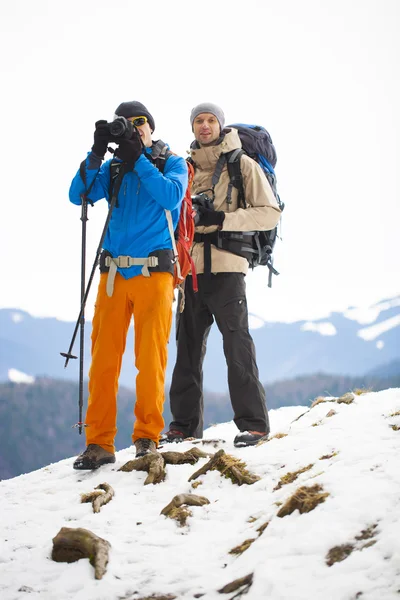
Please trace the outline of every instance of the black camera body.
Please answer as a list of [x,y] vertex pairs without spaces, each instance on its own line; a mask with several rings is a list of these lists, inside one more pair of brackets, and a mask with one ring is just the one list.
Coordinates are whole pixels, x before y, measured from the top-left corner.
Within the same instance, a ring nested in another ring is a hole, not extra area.
[[192,203],[193,207],[197,210],[200,206],[208,210],[214,210],[214,206],[213,201],[206,193],[207,192],[199,192],[201,193],[195,195],[191,197],[192,199]]
[[111,122],[107,124],[109,130],[110,138],[110,142],[118,142],[122,139],[131,139],[135,129],[134,125],[124,117],[122,116],[117,118]]
[[196,214],[194,217],[194,223],[196,227],[200,219],[201,215],[202,208],[209,210],[214,210],[214,200],[207,195],[206,191],[200,193],[192,196],[192,205],[196,212]]

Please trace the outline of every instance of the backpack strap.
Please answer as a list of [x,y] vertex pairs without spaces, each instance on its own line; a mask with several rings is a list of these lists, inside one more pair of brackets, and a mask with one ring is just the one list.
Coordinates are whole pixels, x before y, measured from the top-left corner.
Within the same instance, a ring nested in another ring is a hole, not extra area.
[[228,192],[230,198],[231,196],[233,186],[238,190],[238,206],[246,209],[246,204],[245,197],[242,174],[241,171],[240,162],[241,156],[246,153],[240,148],[230,152],[226,154],[227,160],[227,165],[230,182],[228,188]]
[[111,202],[115,195],[116,200],[115,205],[118,209],[118,196],[122,181],[123,178],[128,169],[127,170],[128,165],[113,158],[110,164],[110,176],[109,197]]
[[[152,151],[151,160],[158,170],[163,174],[167,159],[173,154],[168,148],[168,147],[161,139],[152,144]],[[177,271],[178,280],[183,280],[178,257],[178,253],[173,225],[172,215],[170,210],[164,209],[165,213],[172,245]]]
[[157,140],[159,141],[153,143],[152,148],[152,152],[151,157],[145,153],[146,157],[149,158],[152,163],[157,167],[159,171],[163,174],[166,162],[169,157],[173,154],[168,147],[162,140]]
[[[182,294],[180,313],[183,311],[184,303],[184,290],[182,285],[181,285],[184,279],[182,276],[181,269],[178,257],[178,252],[173,225],[172,215],[170,210],[164,209],[165,213],[172,245],[176,269],[177,277],[180,282],[180,286],[178,286]],[[161,139],[152,144],[152,151],[151,160],[154,165],[163,175],[166,162],[169,157],[173,155],[172,151],[170,151],[168,147]]]

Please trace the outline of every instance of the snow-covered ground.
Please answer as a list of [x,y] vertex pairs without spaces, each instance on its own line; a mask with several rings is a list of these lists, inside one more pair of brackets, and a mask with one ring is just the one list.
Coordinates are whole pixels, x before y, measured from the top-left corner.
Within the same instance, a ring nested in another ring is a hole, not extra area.
[[[108,465],[95,472],[77,472],[72,469],[73,458],[0,483],[0,599],[5,600],[134,600],[147,597],[187,600],[201,597],[207,600],[239,598],[244,588],[226,594],[217,591],[238,578],[253,574],[253,582],[244,598],[251,600],[394,600],[400,597],[400,388],[357,396],[350,405],[329,398],[312,408],[290,407],[270,412],[272,435],[279,433],[286,434],[254,448],[234,449],[232,442],[236,429],[233,423],[216,425],[206,432],[205,437],[222,438],[227,442],[219,445],[227,452],[246,461],[248,470],[262,477],[255,484],[238,486],[215,470],[199,477],[202,484],[194,490],[187,479],[208,461],[202,457],[196,465],[166,465],[167,477],[163,483],[144,486],[145,472],[119,472],[118,468],[135,457],[133,447],[118,452],[116,465]],[[111,543],[110,557],[106,573],[101,580],[95,580],[93,568],[85,558],[71,564],[54,562],[51,558],[52,539],[62,527],[86,528]],[[318,485],[329,495],[311,511],[301,514],[298,509],[283,518],[277,514],[297,488]],[[159,512],[179,493],[194,493],[209,498],[210,505],[190,507],[192,514],[184,527]],[[80,496],[105,481],[115,489],[115,497],[95,515],[91,505],[80,503]],[[309,467],[292,482],[275,489],[282,476]],[[230,550],[250,539],[256,540],[241,555],[230,554]],[[185,442],[160,449],[185,451],[193,444]],[[328,553],[336,546],[340,560],[329,566]],[[204,445],[203,450],[216,452],[214,448]]]

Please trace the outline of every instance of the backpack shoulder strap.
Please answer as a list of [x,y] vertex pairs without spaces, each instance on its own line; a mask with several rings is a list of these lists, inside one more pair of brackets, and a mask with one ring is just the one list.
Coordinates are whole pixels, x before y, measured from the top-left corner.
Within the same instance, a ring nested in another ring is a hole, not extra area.
[[226,154],[227,165],[230,182],[228,187],[228,191],[227,202],[230,203],[231,199],[232,187],[235,187],[238,191],[238,205],[242,207],[242,208],[246,208],[246,204],[244,190],[243,181],[240,164],[241,156],[245,154],[244,150],[240,148],[230,152]]
[[126,164],[119,161],[113,159],[110,164],[110,176],[109,195],[110,203],[114,195],[116,196],[116,202],[115,206],[118,207],[118,195],[121,184],[126,171]]
[[152,151],[151,160],[161,173],[163,174],[166,162],[169,157],[173,155],[173,152],[169,150],[168,146],[161,140],[156,141],[158,142],[153,143],[152,147]]

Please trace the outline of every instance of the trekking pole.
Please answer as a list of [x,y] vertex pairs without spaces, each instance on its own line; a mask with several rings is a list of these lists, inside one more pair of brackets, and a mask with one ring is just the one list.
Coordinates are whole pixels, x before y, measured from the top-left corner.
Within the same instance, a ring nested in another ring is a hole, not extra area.
[[[81,213],[82,229],[81,260],[81,292],[80,296],[81,304],[82,305],[85,292],[86,270],[86,224],[88,219],[87,214],[87,209],[88,201],[86,195],[82,195],[82,211]],[[80,361],[79,368],[79,408],[78,425],[74,425],[79,427],[79,435],[82,431],[83,387],[84,359],[84,336],[85,320],[84,309],[81,314],[80,325],[80,352],[79,357]]]
[[79,327],[80,327],[80,357],[79,380],[79,422],[73,426],[78,428],[79,434],[83,433],[81,428],[85,426],[82,421],[83,397],[84,336],[84,330],[85,320],[84,315],[86,303],[102,250],[103,243],[106,235],[111,218],[113,210],[117,202],[118,192],[125,172],[124,168],[120,168],[118,174],[118,180],[112,195],[107,216],[101,236],[92,268],[87,285],[85,290],[85,273],[86,251],[86,235],[87,209],[87,194],[82,194],[82,211],[81,215],[82,225],[82,242],[81,265],[81,302],[80,311],[75,326],[68,351],[59,353],[65,358],[64,368],[66,368],[70,359],[78,359],[72,352],[73,348]]

